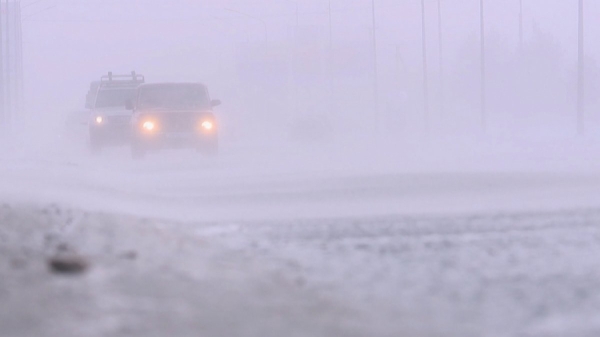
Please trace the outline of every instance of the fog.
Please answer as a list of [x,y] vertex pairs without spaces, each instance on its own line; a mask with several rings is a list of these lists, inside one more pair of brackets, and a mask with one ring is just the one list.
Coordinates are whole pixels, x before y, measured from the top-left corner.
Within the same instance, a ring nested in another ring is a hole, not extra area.
[[[3,126],[4,158],[16,158],[43,172],[50,166],[77,165],[81,175],[104,167],[107,182],[95,181],[100,188],[115,185],[112,181],[133,181],[139,169],[158,167],[151,178],[168,186],[172,175],[193,166],[208,180],[225,181],[238,177],[240,186],[263,177],[291,176],[291,180],[319,175],[367,177],[385,174],[415,174],[469,172],[593,172],[597,167],[599,116],[595,92],[600,84],[598,30],[593,20],[600,12],[600,4],[590,2],[585,4],[585,135],[577,133],[578,61],[578,14],[576,1],[523,0],[521,41],[518,0],[484,2],[485,72],[485,112],[482,108],[481,44],[479,0],[453,0],[425,1],[425,45],[423,49],[421,0],[376,0],[374,17],[370,0],[225,1],[105,1],[46,0],[22,2],[23,60],[23,107],[12,124]],[[109,72],[126,74],[133,70],[146,76],[147,82],[201,82],[207,85],[212,96],[224,102],[214,110],[219,121],[220,157],[209,160],[184,151],[163,151],[140,163],[129,159],[128,145],[109,149],[94,157],[87,150],[88,138],[86,128],[68,123],[69,116],[90,114],[83,105],[90,82]]]
[[[437,1],[426,1],[426,28],[429,94],[429,118],[425,116],[423,100],[423,79],[420,1],[375,1],[378,84],[377,106],[373,99],[372,22],[370,1],[331,1],[332,15],[331,51],[329,46],[328,1],[298,0],[298,27],[295,1],[69,1],[51,0],[26,6],[23,11],[25,107],[29,115],[46,115],[80,108],[88,83],[109,71],[121,73],[133,70],[145,74],[149,82],[170,81],[200,81],[209,85],[212,95],[225,101],[219,113],[234,124],[251,119],[258,124],[277,128],[301,116],[327,116],[339,133],[363,133],[365,124],[392,134],[424,134],[429,127],[428,138],[443,133],[480,133],[479,1],[470,0],[442,1],[443,84],[440,75]],[[519,51],[519,1],[512,0],[485,4],[488,134],[527,135],[535,133],[571,135],[576,131],[577,63],[577,1],[523,1],[523,48]],[[588,125],[591,135],[598,128],[597,105],[594,93],[598,78],[596,37],[599,33],[592,20],[600,10],[600,5],[590,1],[586,6],[586,77]],[[333,79],[332,92],[329,83],[330,73]]]
[[[597,255],[600,239],[600,62],[600,1],[590,0],[0,0],[0,126],[0,336],[329,336],[600,336]],[[132,71],[146,79],[122,81]]]

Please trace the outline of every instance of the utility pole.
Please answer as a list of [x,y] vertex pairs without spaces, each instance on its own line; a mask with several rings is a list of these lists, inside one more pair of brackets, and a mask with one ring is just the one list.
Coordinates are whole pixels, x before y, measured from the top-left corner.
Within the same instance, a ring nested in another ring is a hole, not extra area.
[[438,6],[438,28],[439,56],[440,86],[440,111],[443,112],[444,110],[444,73],[443,50],[443,42],[442,19],[442,15],[441,0],[438,0],[437,4]]
[[12,96],[11,87],[11,59],[10,54],[11,50],[10,45],[11,40],[10,37],[11,32],[10,27],[10,4],[9,0],[6,0],[6,67],[7,65],[6,74],[6,114],[8,118],[8,123],[11,124],[12,122],[12,113],[11,94]]
[[14,12],[15,32],[15,112],[20,118],[22,115],[21,106],[22,84],[22,47],[21,24],[21,0],[14,2],[15,8]]
[[333,108],[334,102],[334,89],[333,66],[333,48],[332,25],[332,13],[331,0],[328,0],[328,8],[329,42],[328,59],[329,81],[329,104],[330,116],[333,116],[334,106]]
[[[4,81],[5,77],[4,68],[4,49],[2,35],[3,37],[3,22],[1,10],[0,11],[0,127],[6,126],[7,120],[6,112],[5,107],[5,86]],[[0,10],[2,6],[1,0],[0,1]]]
[[22,9],[20,5],[19,7],[19,36],[20,64],[19,69],[20,73],[21,97],[22,109],[25,109],[24,99],[25,95],[25,89],[24,91],[25,83],[25,79],[24,81],[25,76],[24,71],[24,62],[23,43],[22,20],[23,20],[22,15]]
[[426,32],[426,21],[425,0],[421,0],[422,30],[422,56],[423,78],[423,94],[424,114],[425,128],[427,133],[429,130],[429,99],[428,76],[427,49]]
[[583,0],[579,0],[578,37],[578,93],[577,104],[578,124],[577,126],[579,135],[584,135],[585,131],[585,90],[584,73],[585,69],[584,48],[584,23]]
[[372,0],[372,22],[373,34],[372,39],[373,47],[372,45],[373,51],[373,100],[374,102],[375,124],[378,129],[379,125],[379,109],[378,90],[378,73],[377,50],[376,17],[375,4],[375,0]]
[[519,52],[522,52],[523,48],[523,0],[519,0]]
[[400,73],[400,68],[401,70],[400,63],[400,46],[401,45],[397,44],[395,46],[395,57],[396,73],[397,79],[399,84],[401,80]]
[[480,0],[480,36],[481,42],[480,49],[481,47],[480,54],[481,61],[480,68],[481,66],[480,73],[481,71],[480,85],[481,95],[480,99],[481,107],[481,120],[482,130],[485,132],[487,128],[486,96],[486,77],[485,42],[484,5],[484,0]]
[[293,54],[292,70],[293,76],[294,98],[294,112],[297,114],[299,111],[299,100],[298,77],[297,71],[298,57],[298,51],[299,45],[298,41],[299,37],[299,0],[295,0],[295,15],[296,23],[295,27],[293,49],[294,47]]

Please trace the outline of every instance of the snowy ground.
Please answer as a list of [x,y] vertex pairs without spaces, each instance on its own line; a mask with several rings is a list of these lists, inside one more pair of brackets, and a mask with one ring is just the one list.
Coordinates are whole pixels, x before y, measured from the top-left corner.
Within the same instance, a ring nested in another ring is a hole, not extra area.
[[[105,214],[96,214],[52,207],[38,208],[4,206],[0,212],[0,331],[3,336],[295,336],[596,336],[600,333],[597,256],[600,252],[600,212],[595,211],[432,218],[392,217],[220,224],[176,223]],[[46,260],[65,247],[90,261],[90,270],[84,276],[60,276],[49,273]]]
[[[201,235],[201,225],[185,229],[180,225],[111,215],[93,214],[56,208],[11,208],[4,206],[1,212],[0,245],[0,335],[9,337],[32,336],[291,336],[364,336],[354,320],[357,313],[331,298],[308,287],[298,287],[282,274],[264,269],[261,260],[226,249],[210,235]],[[66,246],[69,251],[84,257],[90,261],[89,271],[83,276],[51,275],[45,262]]]
[[[408,142],[390,148],[388,139],[327,145],[226,143],[219,159],[207,160],[191,152],[162,153],[141,162],[133,162],[125,149],[114,149],[94,158],[85,153],[83,144],[71,140],[20,142],[17,137],[0,148],[0,201],[6,205],[0,211],[0,330],[2,336],[330,336],[597,336],[600,332],[600,299],[594,291],[599,281],[595,256],[600,248],[600,148],[594,140],[559,142],[480,141],[475,147],[472,140],[433,143]],[[84,276],[64,277],[50,274],[45,260],[65,248],[90,260],[91,268]]]
[[272,270],[287,270],[286,275],[293,275],[303,284],[320,288],[327,293],[339,294],[348,307],[359,309],[363,315],[358,321],[371,331],[366,335],[449,336],[597,336],[600,332],[600,297],[595,290],[600,278],[597,261],[600,245],[600,211],[581,211],[539,214],[489,215],[465,217],[423,218],[391,217],[244,225],[233,227],[224,239],[250,256],[264,256]]

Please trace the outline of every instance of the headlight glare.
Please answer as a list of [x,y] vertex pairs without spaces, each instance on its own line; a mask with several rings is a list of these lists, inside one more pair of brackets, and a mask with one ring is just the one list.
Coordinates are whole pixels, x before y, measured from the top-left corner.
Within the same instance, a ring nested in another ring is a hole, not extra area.
[[145,121],[142,125],[143,129],[147,131],[152,131],[154,130],[156,126],[154,122],[150,121]]

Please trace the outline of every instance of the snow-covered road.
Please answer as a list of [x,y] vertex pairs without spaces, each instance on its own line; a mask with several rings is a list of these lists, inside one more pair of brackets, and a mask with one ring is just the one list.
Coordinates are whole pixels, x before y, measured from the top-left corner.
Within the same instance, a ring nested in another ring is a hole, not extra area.
[[[188,152],[161,153],[141,162],[131,161],[125,149],[114,149],[97,158],[87,155],[80,146],[45,144],[1,148],[0,170],[0,252],[0,335],[5,336],[368,336],[597,336],[600,332],[600,298],[594,291],[600,280],[596,256],[600,251],[600,151],[592,144],[567,144],[544,151],[538,147],[472,148],[467,151],[431,151],[431,144],[421,152],[404,148],[395,154],[374,148],[293,146],[265,148],[234,146],[225,149],[218,159],[208,160]],[[88,259],[92,268],[84,275],[66,278],[50,274],[45,261],[64,248]]]
[[355,216],[458,214],[487,212],[542,211],[600,206],[600,146],[595,144],[557,143],[548,149],[535,144],[512,144],[504,149],[496,144],[464,148],[460,143],[438,149],[439,144],[424,145],[416,152],[413,144],[398,147],[398,153],[391,152],[389,147],[353,145],[285,144],[278,147],[226,145],[219,159],[205,159],[190,151],[160,153],[140,162],[132,161],[126,148],[108,150],[99,157],[90,156],[85,150],[85,144],[62,141],[15,147],[0,152],[0,200],[49,203],[53,202],[93,211],[114,211],[133,215],[195,221],[211,221],[325,218]]

